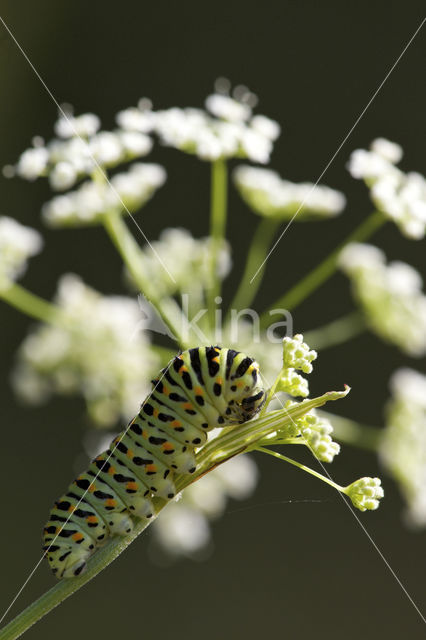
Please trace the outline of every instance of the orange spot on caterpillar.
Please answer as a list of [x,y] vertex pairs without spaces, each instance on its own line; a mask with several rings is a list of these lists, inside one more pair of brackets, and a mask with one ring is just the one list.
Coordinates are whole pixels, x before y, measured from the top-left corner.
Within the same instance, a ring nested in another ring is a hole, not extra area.
[[70,505],[68,509],[69,512],[71,512],[75,511],[76,507],[75,505],[71,504]]
[[106,499],[105,502],[105,506],[111,507],[115,507],[116,505],[116,500],[114,499]]
[[89,523],[97,523],[98,521],[96,516],[92,515],[87,517],[86,520]]
[[170,394],[170,390],[167,386],[163,385],[163,393],[168,396]]
[[142,433],[142,435],[144,439],[148,439],[149,435],[147,431],[145,430],[143,430]]
[[149,464],[145,466],[147,472],[151,473],[155,473],[157,470],[157,466],[154,464]]
[[184,409],[189,409],[189,410],[193,409],[193,407],[192,403],[188,402],[184,403],[182,405]]
[[88,491],[91,493],[93,493],[96,489],[95,485],[93,483],[89,486]]
[[116,473],[116,468],[111,465],[108,470],[108,474],[112,476]]
[[170,424],[173,428],[177,428],[182,426],[182,423],[178,420],[173,420]]
[[162,449],[165,451],[170,451],[174,449],[174,447],[171,442],[166,442],[162,444]]
[[221,385],[222,385],[223,381],[221,377],[217,377],[216,380],[217,383]]
[[79,541],[83,539],[84,537],[82,533],[78,532],[72,535],[72,539],[75,541]]
[[128,458],[132,459],[134,456],[134,452],[130,449],[128,449],[126,455]]
[[159,411],[158,409],[154,409],[153,413],[154,417],[158,417]]
[[202,388],[198,386],[199,387],[195,387],[194,390],[195,394],[198,395],[202,396],[203,394],[203,390]]
[[126,483],[126,489],[130,490],[137,491],[138,487],[137,483],[132,481]]
[[184,365],[182,365],[179,370],[179,374],[182,375],[183,372],[187,372],[188,370],[188,368]]

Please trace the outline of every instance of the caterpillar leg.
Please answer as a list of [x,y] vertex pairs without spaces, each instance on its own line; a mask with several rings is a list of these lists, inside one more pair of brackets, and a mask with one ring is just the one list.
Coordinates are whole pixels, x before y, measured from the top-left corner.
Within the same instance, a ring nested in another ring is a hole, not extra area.
[[69,522],[64,525],[55,526],[50,520],[44,530],[44,544],[43,549],[53,572],[58,578],[69,578],[79,576],[85,569],[88,558],[92,555],[95,549],[95,542],[88,534],[84,533],[76,527],[74,523]]

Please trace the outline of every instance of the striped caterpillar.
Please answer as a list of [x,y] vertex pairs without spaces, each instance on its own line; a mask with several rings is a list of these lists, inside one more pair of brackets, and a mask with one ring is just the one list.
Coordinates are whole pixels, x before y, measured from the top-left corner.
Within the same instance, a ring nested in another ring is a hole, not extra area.
[[153,391],[142,404],[139,414],[130,422],[127,428],[112,441],[108,449],[94,459],[86,472],[79,475],[64,494],[54,504],[43,532],[44,544],[43,549],[53,572],[59,578],[69,578],[80,575],[84,571],[88,558],[111,536],[119,535],[124,536],[132,531],[135,519],[151,518],[154,513],[151,497],[156,496],[171,500],[176,494],[174,474],[192,474],[196,469],[195,450],[207,442],[207,433],[214,428],[242,423],[252,418],[260,409],[265,399],[257,363],[245,354],[229,349],[211,346],[194,348],[177,355],[153,382]]

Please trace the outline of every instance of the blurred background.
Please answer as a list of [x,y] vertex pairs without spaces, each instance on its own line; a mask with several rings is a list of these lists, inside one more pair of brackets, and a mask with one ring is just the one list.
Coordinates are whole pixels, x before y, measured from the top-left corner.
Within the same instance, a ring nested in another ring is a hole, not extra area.
[[[314,182],[422,20],[423,2],[249,2],[123,2],[110,4],[97,1],[65,3],[48,0],[12,2],[0,1],[1,15],[59,103],[72,103],[76,114],[88,111],[98,114],[105,129],[114,126],[114,114],[147,95],[158,109],[176,105],[201,107],[217,76],[226,76],[235,84],[243,83],[259,96],[258,111],[278,121],[283,127],[269,166],[290,180]],[[339,639],[425,637],[421,619],[340,497],[324,484],[278,461],[257,456],[262,478],[254,495],[246,503],[233,503],[214,527],[214,550],[205,562],[182,561],[170,567],[154,567],[147,554],[149,532],[139,538],[118,561],[27,633],[33,640],[60,634],[63,640],[102,632],[113,636],[124,632],[204,639],[283,635],[287,637]],[[16,350],[32,322],[2,303],[0,309],[3,523],[0,534],[3,551],[0,608],[2,612],[40,557],[40,533],[52,502],[71,479],[85,429],[83,401],[56,397],[43,407],[29,410],[16,402],[8,380]],[[259,311],[322,259],[371,209],[366,188],[344,169],[350,151],[381,135],[402,144],[405,154],[400,167],[425,173],[424,78],[425,33],[420,32],[326,174],[322,182],[345,193],[349,203],[343,215],[334,220],[292,226],[269,261],[268,272],[255,304]],[[45,180],[32,184],[1,178],[0,212],[41,230],[47,244],[41,256],[33,260],[23,283],[42,296],[51,297],[64,270],[80,274],[88,284],[105,293],[124,293],[121,264],[101,227],[52,231],[41,226],[39,211],[51,194]],[[407,358],[369,333],[320,355],[310,382],[312,395],[351,384],[352,394],[332,410],[364,423],[382,425],[389,375],[402,364],[424,371],[424,362]],[[328,470],[341,485],[363,475],[383,475],[386,497],[378,512],[357,514],[418,606],[425,611],[424,553],[426,533],[407,530],[402,519],[402,501],[392,480],[384,475],[375,456],[346,446]],[[57,108],[4,28],[0,24],[1,132],[0,166],[14,162],[36,134],[50,139]],[[169,180],[138,218],[149,240],[155,239],[166,226],[184,226],[197,237],[208,234],[209,165],[158,144],[147,160],[165,165]],[[337,275],[294,312],[295,332],[316,328],[353,307],[346,277]],[[229,301],[244,263],[246,247],[258,221],[231,188],[228,236],[234,249],[234,270],[224,285],[224,302]],[[424,243],[404,239],[394,225],[386,225],[374,238],[390,259],[403,259],[425,274]],[[44,562],[10,614],[15,614],[55,582]],[[297,457],[314,466],[308,455]]]

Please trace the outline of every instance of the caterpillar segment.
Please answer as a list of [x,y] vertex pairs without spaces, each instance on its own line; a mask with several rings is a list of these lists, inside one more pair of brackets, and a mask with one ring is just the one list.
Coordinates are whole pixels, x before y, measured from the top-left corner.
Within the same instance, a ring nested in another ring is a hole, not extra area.
[[129,423],[128,427],[111,442],[109,449],[98,455],[53,506],[43,532],[44,545],[43,549],[54,574],[59,578],[71,578],[79,575],[85,570],[88,558],[111,536],[126,536],[133,530],[135,521],[151,518],[154,514],[151,498],[156,496],[171,500],[176,494],[174,479],[176,474],[191,474],[196,470],[196,450],[207,442],[209,430],[245,422],[255,416],[265,401],[265,392],[261,383],[258,364],[244,353],[216,346],[189,349],[177,355],[152,383],[153,391],[142,404],[139,414]]

